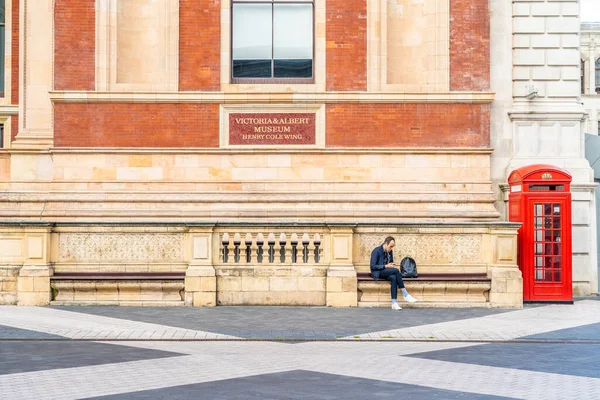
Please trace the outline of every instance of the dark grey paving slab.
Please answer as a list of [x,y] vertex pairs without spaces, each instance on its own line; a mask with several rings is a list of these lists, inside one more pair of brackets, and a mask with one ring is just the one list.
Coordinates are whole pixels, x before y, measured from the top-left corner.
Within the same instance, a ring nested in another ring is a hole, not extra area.
[[50,341],[0,341],[0,375],[36,371],[97,365],[180,356],[183,355],[178,353],[138,348],[127,346],[88,342]]
[[64,337],[55,335],[34,331],[11,327],[9,326],[0,325],[0,340],[5,339],[59,339]]
[[367,379],[349,377],[308,371],[297,370],[283,373],[268,374],[213,382],[172,387],[161,389],[119,394],[110,396],[95,397],[91,399],[104,400],[114,399],[125,400],[164,399],[174,400],[201,399],[221,400],[240,399],[249,400],[278,399],[317,400],[390,399],[464,399],[468,400],[487,399],[506,399],[505,397],[487,396],[470,393],[437,389],[414,385],[393,383]]
[[62,310],[164,325],[186,329],[199,330],[245,338],[264,339],[335,339],[341,337],[358,335],[370,332],[396,329],[479,317],[513,311],[498,309],[426,309],[408,308],[398,311],[387,309],[306,307],[222,307],[200,308],[155,308],[141,307],[95,306],[93,307],[56,307]]
[[[600,341],[600,323],[595,323],[572,328],[564,329],[545,333],[527,336],[518,339],[531,340],[550,340],[573,341]],[[599,367],[600,369],[600,362]]]
[[595,378],[600,378],[600,345],[572,344],[495,343],[483,345],[413,354],[408,356],[416,358],[507,368],[540,372],[561,374]]

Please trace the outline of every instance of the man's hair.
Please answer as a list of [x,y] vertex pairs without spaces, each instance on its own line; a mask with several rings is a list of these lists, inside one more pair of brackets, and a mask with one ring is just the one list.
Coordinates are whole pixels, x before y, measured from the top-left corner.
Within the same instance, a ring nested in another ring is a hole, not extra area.
[[385,244],[387,245],[388,244],[392,241],[396,241],[395,240],[392,236],[389,236],[385,238],[384,243]]

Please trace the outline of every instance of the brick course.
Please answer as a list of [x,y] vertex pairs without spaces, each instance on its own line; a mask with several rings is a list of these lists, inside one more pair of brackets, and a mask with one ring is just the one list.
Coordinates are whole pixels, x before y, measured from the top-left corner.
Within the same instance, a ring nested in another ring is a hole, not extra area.
[[336,91],[365,91],[367,87],[367,7],[366,0],[326,0],[326,80],[327,90]]
[[55,114],[54,142],[56,147],[170,147],[175,148],[188,147],[219,147],[219,104],[112,104],[94,103],[82,104],[57,103],[54,108]]
[[54,41],[54,89],[59,90],[95,90],[95,0],[55,0],[54,13],[55,34]]
[[450,0],[450,90],[460,91],[465,90],[489,90],[490,86],[490,18],[488,6],[488,1],[474,0]]
[[179,12],[180,26],[179,65],[179,90],[184,91],[220,91],[220,44],[221,32],[220,28],[221,20],[220,0],[180,0],[180,8]]
[[327,147],[394,147],[398,148],[417,147],[489,147],[490,106],[486,104],[333,104],[326,107]]

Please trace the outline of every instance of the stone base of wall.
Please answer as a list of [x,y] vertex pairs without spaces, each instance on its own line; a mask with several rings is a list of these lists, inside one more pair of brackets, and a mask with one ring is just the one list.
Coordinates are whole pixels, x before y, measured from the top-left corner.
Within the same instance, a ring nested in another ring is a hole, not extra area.
[[12,305],[17,304],[17,298],[18,292],[17,288],[18,282],[18,278],[20,267],[4,266],[0,268],[0,305]]
[[146,305],[165,306],[171,305],[175,306],[184,304],[184,291],[185,287],[183,281],[152,281],[134,280],[130,281],[108,280],[104,281],[82,280],[61,280],[51,282],[52,298],[52,305],[81,304],[108,305],[123,305],[142,306]]
[[[465,307],[470,306],[485,307],[489,307],[489,292],[491,288],[491,282],[463,281],[464,282],[445,281],[435,281],[429,282],[425,281],[423,282],[406,282],[405,285],[410,294],[418,300],[418,303],[406,304],[407,307],[437,307],[441,305],[445,307]],[[375,281],[371,282],[358,282],[358,307],[390,307],[391,298],[390,289],[390,283],[386,281]],[[400,302],[402,296],[399,294]],[[406,306],[403,302],[402,307]]]
[[217,284],[217,305],[257,305],[322,306],[326,305],[326,284],[327,266],[307,265],[288,266],[284,265],[258,266],[246,266],[216,266]]
[[[0,303],[31,306],[56,305],[206,306],[229,305],[325,306],[336,307],[388,307],[390,302],[389,283],[358,281],[356,273],[368,271],[370,252],[388,236],[396,237],[395,261],[409,255],[416,260],[420,275],[454,276],[446,281],[424,280],[407,282],[408,289],[419,301],[414,307],[522,307],[522,275],[516,264],[516,236],[518,224],[497,222],[472,223],[340,224],[307,223],[303,225],[232,223],[228,225],[201,224],[125,223],[74,224],[18,222],[0,225],[0,272]],[[474,275],[487,276],[490,280],[469,281]]]

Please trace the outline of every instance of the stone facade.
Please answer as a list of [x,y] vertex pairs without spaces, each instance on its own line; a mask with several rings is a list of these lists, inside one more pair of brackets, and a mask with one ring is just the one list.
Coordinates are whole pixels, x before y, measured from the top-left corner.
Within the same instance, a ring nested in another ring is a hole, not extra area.
[[573,175],[572,191],[573,195],[573,286],[575,295],[588,295],[597,292],[598,280],[596,265],[597,256],[595,207],[593,173],[584,155],[584,130],[585,110],[580,101],[580,42],[579,5],[577,0],[545,1],[513,0],[511,6],[507,2],[491,0],[492,13],[497,17],[492,18],[491,58],[492,89],[496,94],[491,113],[491,141],[494,152],[492,159],[492,177],[498,200],[497,208],[506,216],[506,202],[508,198],[506,179],[513,170],[521,166],[531,164],[551,164],[567,170]]
[[588,116],[585,127],[585,133],[597,135],[600,134],[600,79],[596,79],[599,74],[596,70],[600,70],[600,23],[583,23],[581,26],[581,47],[580,51],[581,57],[582,78],[583,80],[581,93],[584,107]]
[[[583,157],[582,126],[584,111],[578,102],[578,1],[515,1],[512,9],[504,1],[454,0],[312,0],[312,78],[234,81],[232,0],[188,0],[124,1],[63,0],[40,5],[7,0],[7,89],[0,103],[0,122],[4,122],[4,145],[0,153],[0,218],[11,223],[41,221],[51,226],[45,243],[51,251],[42,264],[29,265],[24,253],[6,264],[6,277],[17,267],[25,288],[31,289],[29,277],[40,282],[16,301],[45,303],[50,299],[33,289],[50,282],[53,273],[102,272],[180,272],[182,282],[164,288],[169,298],[158,299],[158,286],[130,282],[127,291],[150,293],[147,298],[200,306],[223,304],[303,304],[339,306],[357,306],[356,272],[365,266],[353,252],[362,245],[362,230],[388,223],[403,247],[422,241],[446,258],[435,261],[435,255],[419,253],[417,260],[427,271],[460,273],[477,258],[480,270],[492,280],[485,304],[518,306],[520,276],[513,259],[506,264],[473,255],[498,238],[505,218],[504,189],[509,172],[522,165],[544,161],[568,169],[574,176],[574,192],[577,294],[589,294],[594,286],[595,245],[591,172]],[[223,234],[227,233],[235,243],[236,234],[258,246],[255,236],[309,235],[314,257],[314,234],[320,234],[323,259],[296,270],[285,257],[277,266],[262,268],[253,260],[236,267],[223,260]],[[309,141],[283,136],[264,137],[265,141],[245,144],[232,135],[229,117],[249,114],[311,120]],[[120,302],[120,282],[98,285],[93,280],[79,286],[98,300]],[[75,282],[54,283],[54,301],[93,301],[88,297],[76,297]],[[479,247],[464,238],[453,224],[461,224],[481,241]],[[6,230],[24,238],[21,228],[8,224]],[[538,88],[538,99],[526,99],[531,86]],[[305,231],[294,231],[293,224],[311,227]],[[220,229],[228,224],[236,228],[228,232]],[[425,224],[426,228],[414,230],[412,224]],[[510,238],[516,227],[506,224]],[[16,257],[9,250],[0,257]]]

